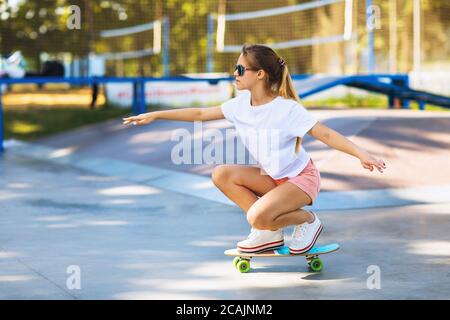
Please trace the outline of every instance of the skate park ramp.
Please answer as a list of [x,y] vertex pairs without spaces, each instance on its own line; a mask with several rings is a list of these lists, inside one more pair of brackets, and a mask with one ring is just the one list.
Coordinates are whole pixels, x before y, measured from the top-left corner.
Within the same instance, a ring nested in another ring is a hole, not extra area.
[[[284,259],[261,259],[252,261],[252,270],[246,274],[238,273],[223,252],[245,238],[250,228],[241,209],[229,202],[210,182],[210,174],[215,165],[174,165],[169,154],[176,141],[170,141],[172,131],[181,127],[193,133],[193,123],[159,122],[143,127],[124,127],[119,119],[30,143],[8,141],[5,153],[0,156],[0,174],[2,181],[0,189],[1,218],[0,229],[0,298],[5,299],[436,299],[448,298],[449,282],[441,280],[448,272],[450,253],[448,180],[450,176],[446,162],[449,144],[449,117],[444,113],[391,110],[317,110],[312,113],[321,121],[345,135],[386,161],[388,169],[383,173],[364,171],[358,161],[307,138],[303,143],[322,173],[322,188],[316,210],[325,226],[318,244],[338,242],[342,250],[323,257],[324,269],[321,273],[310,273],[303,257]],[[204,123],[204,130],[225,130],[232,126],[225,120]],[[374,269],[380,272],[380,286],[375,289],[368,283]],[[81,287],[75,288],[70,285],[74,271],[80,271]],[[289,244],[292,227],[285,228],[285,241]]]

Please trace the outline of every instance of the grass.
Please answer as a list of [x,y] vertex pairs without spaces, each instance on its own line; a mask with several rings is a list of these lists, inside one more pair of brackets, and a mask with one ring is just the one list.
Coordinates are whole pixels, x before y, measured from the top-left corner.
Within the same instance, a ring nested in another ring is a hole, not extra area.
[[129,115],[131,110],[119,108],[110,107],[106,105],[98,109],[62,108],[64,109],[52,108],[35,108],[23,110],[19,109],[16,110],[8,109],[4,111],[4,130],[5,139],[9,139],[13,138],[19,140],[32,141],[36,139],[70,130],[87,125],[96,123],[111,119]]
[[353,108],[386,108],[388,101],[387,97],[383,95],[376,95],[372,94],[365,96],[359,96],[351,94],[348,94],[343,97],[335,98],[319,99],[321,100],[307,99],[303,100],[304,105],[308,107],[330,107]]
[[29,141],[81,127],[130,114],[130,108],[126,109],[112,107],[107,104],[104,94],[100,93],[97,101],[99,105],[94,109],[90,109],[89,106],[91,99],[91,90],[85,87],[79,88],[72,88],[65,86],[45,86],[45,88],[38,88],[35,86],[18,86],[12,86],[10,91],[6,92],[3,96],[4,133],[5,139],[15,139]]
[[[359,96],[351,94],[347,94],[346,96],[338,98],[330,98],[318,100],[310,99],[303,100],[303,104],[308,107],[314,108],[315,107],[329,107],[352,108],[371,108],[386,109],[388,104],[387,96],[383,95],[374,94],[370,94],[366,96]],[[448,111],[450,109],[428,104],[424,107],[426,111]],[[415,102],[411,100],[410,106],[411,110],[419,110],[419,105]]]
[[[46,85],[45,88],[39,88],[34,85],[17,85],[13,86],[3,96],[4,135],[5,139],[15,139],[19,140],[30,141],[93,124],[116,118],[121,119],[122,117],[131,115],[131,108],[124,108],[114,107],[107,104],[105,96],[101,89],[97,101],[98,106],[92,110],[88,108],[91,100],[91,89],[87,87],[75,88],[69,86],[57,84],[59,85]],[[165,106],[154,106],[148,106],[148,111],[164,110],[172,108]]]

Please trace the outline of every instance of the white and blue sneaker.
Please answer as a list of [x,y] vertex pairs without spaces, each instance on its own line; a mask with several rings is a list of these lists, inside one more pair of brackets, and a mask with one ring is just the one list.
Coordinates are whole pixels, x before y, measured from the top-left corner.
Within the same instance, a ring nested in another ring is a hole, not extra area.
[[238,242],[237,247],[238,251],[248,253],[256,253],[276,249],[280,247],[284,246],[284,236],[283,229],[279,229],[275,231],[267,230],[260,230],[252,228],[250,233],[247,239],[242,241]]
[[292,239],[289,248],[290,254],[301,254],[306,252],[310,250],[314,245],[322,230],[323,230],[323,226],[321,222],[317,216],[314,212],[310,211],[314,216],[315,220],[311,223],[306,222],[295,226],[294,231],[292,235]]

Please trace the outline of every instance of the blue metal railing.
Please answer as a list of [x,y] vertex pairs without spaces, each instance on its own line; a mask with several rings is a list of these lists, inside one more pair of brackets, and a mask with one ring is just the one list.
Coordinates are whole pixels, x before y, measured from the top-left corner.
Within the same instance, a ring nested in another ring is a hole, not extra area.
[[[339,85],[344,85],[358,88],[387,95],[389,100],[388,107],[392,108],[396,99],[398,99],[403,108],[409,108],[409,101],[413,100],[417,101],[421,110],[424,110],[425,104],[429,103],[439,105],[450,108],[450,97],[446,97],[412,89],[409,86],[409,77],[405,74],[372,74],[368,75],[336,76],[315,77],[311,75],[293,75],[292,80],[302,80],[298,93],[301,98],[305,98],[316,93],[327,90]],[[133,87],[132,113],[135,115],[146,112],[145,82],[152,82],[170,81],[183,82],[202,82],[207,81],[212,84],[216,84],[220,81],[233,81],[235,77],[205,78],[195,78],[180,76],[176,77],[162,77],[158,78],[150,77],[80,77],[76,78],[52,77],[34,77],[18,79],[6,78],[0,78],[0,152],[4,151],[3,143],[4,135],[1,86],[4,84],[27,84],[66,83],[74,85],[87,85],[107,83],[121,83],[125,82],[132,83]]]

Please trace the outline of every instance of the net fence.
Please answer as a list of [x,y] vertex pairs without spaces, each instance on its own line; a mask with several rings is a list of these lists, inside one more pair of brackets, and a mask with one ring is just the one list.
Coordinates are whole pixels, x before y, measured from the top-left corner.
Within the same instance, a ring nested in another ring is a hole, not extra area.
[[[269,45],[288,61],[291,70],[295,73],[315,73],[327,70],[331,72],[340,72],[340,64],[335,62],[339,57],[332,59],[323,59],[322,55],[332,52],[338,53],[343,51],[347,41],[351,39],[352,9],[352,1],[336,0],[329,1],[312,1],[294,4],[288,1],[274,1],[270,3],[270,8],[264,1],[256,3],[252,1],[227,1],[223,9],[224,13],[217,16],[217,42],[216,51],[224,55],[225,64],[231,64],[241,50],[242,43],[260,43]],[[331,61],[327,66],[323,65],[326,60]],[[350,14],[346,16],[346,9]]]
[[[39,70],[46,59],[60,59],[70,66],[76,60],[78,68],[86,69],[89,64],[88,56],[93,54],[105,58],[105,74],[112,76],[156,76],[211,72],[231,72],[243,43],[259,43],[271,45],[287,61],[292,73],[307,73],[350,74],[367,72],[371,53],[373,53],[374,72],[446,71],[450,71],[450,1],[444,0],[251,0],[138,0],[106,0],[96,1],[74,0],[55,0],[33,1],[16,0],[0,2],[0,52],[4,57],[19,49],[25,58],[29,69]],[[367,7],[370,2],[376,15],[376,27],[373,31],[373,48],[371,48],[367,23]],[[67,21],[72,15],[71,6],[79,6],[81,17],[80,29],[68,29]],[[73,75],[88,75],[84,70]]]

